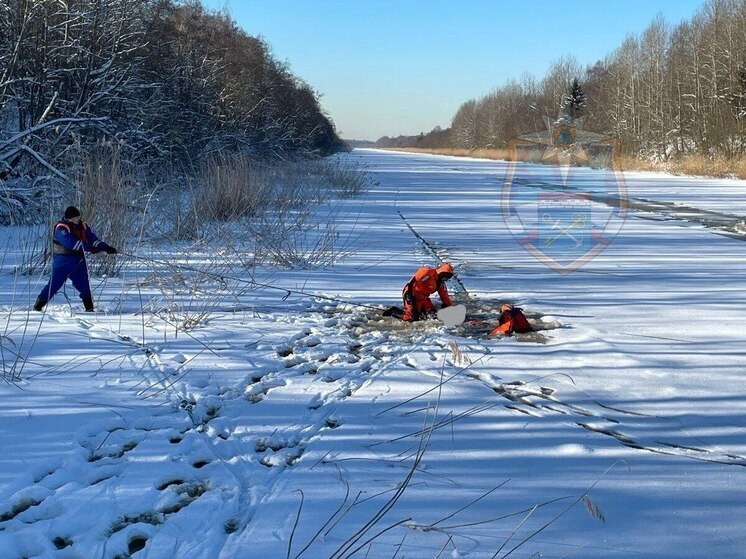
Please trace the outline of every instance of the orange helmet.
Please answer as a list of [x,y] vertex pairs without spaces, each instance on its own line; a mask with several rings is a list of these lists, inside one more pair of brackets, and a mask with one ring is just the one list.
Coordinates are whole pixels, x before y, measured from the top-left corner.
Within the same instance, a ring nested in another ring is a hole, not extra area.
[[500,313],[504,313],[512,310],[513,308],[513,306],[509,304],[501,304],[499,308]]
[[453,276],[453,267],[448,263],[442,263],[436,270],[437,275],[444,274],[448,274],[449,278]]

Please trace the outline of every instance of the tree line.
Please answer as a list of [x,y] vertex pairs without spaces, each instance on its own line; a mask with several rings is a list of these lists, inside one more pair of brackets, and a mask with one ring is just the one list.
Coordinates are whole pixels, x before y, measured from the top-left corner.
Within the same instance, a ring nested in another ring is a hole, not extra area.
[[583,67],[570,55],[554,61],[545,76],[540,80],[529,74],[508,82],[483,97],[464,102],[456,112],[449,128],[407,138],[380,138],[377,144],[383,147],[412,146],[425,148],[502,149],[515,135],[545,129],[544,117],[557,115],[568,97],[573,97],[573,80],[584,96],[585,127],[610,134],[619,139],[626,154],[659,161],[694,154],[740,157],[746,150],[746,0],[708,0],[690,20],[671,27],[661,16],[656,17],[641,34],[628,36],[619,47],[591,66]]
[[0,0],[0,182],[10,201],[13,188],[18,196],[37,196],[51,185],[68,185],[78,156],[101,144],[115,146],[124,158],[139,165],[166,161],[189,165],[218,153],[235,152],[266,159],[328,154],[345,148],[330,119],[320,107],[317,93],[274,57],[267,43],[242,31],[228,14],[208,11],[195,0]]

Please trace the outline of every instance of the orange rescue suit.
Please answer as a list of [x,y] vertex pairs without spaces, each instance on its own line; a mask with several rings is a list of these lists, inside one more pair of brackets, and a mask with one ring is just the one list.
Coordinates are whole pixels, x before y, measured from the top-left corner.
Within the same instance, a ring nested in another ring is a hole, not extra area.
[[531,332],[533,329],[520,308],[513,307],[510,305],[502,305],[500,308],[501,314],[498,325],[488,335],[510,335],[515,332],[520,333]]
[[430,299],[431,295],[437,291],[444,307],[451,306],[451,301],[445,285],[445,279],[450,278],[453,272],[440,275],[439,271],[442,267],[437,269],[430,267],[421,267],[415,273],[403,289],[402,294],[404,305],[404,314],[401,320],[410,321],[418,320],[435,309]]

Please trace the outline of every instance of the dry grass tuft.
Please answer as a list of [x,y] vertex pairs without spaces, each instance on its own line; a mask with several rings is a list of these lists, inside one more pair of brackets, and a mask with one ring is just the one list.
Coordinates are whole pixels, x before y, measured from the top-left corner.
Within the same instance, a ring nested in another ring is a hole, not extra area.
[[209,159],[202,169],[201,183],[210,187],[198,190],[194,202],[193,212],[202,214],[210,220],[227,222],[244,217],[251,217],[273,202],[274,192],[273,181],[266,165],[256,164],[245,154],[234,156],[221,154]]
[[469,365],[472,363],[469,357],[463,353],[458,343],[454,341],[449,344],[451,351],[451,355],[453,363],[458,366],[462,366]]
[[605,524],[605,516],[597,505],[591,501],[587,494],[583,498],[583,502],[587,511],[592,517],[601,521]]
[[690,154],[663,161],[654,161],[634,156],[622,156],[622,168],[626,171],[642,171],[667,172],[679,175],[746,179],[746,156],[738,157],[727,157],[722,155],[708,156],[701,154]]

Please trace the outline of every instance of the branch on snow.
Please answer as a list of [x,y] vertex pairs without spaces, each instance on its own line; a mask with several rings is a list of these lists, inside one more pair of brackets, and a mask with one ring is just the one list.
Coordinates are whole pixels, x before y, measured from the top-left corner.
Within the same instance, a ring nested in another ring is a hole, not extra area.
[[34,150],[25,145],[21,145],[3,154],[0,154],[0,162],[4,163],[22,152],[27,154],[37,161],[40,164],[53,174],[62,180],[67,183],[71,183],[70,179],[67,176],[52,165],[43,157]]
[[[32,127],[22,131],[7,140],[0,143],[0,147],[6,147],[20,140],[41,130],[61,124],[88,124],[94,122],[104,122],[108,120],[108,117],[62,117],[38,124]],[[1,155],[0,160],[4,159]]]

